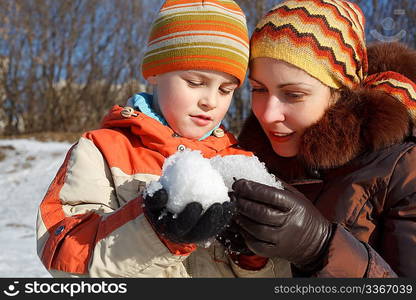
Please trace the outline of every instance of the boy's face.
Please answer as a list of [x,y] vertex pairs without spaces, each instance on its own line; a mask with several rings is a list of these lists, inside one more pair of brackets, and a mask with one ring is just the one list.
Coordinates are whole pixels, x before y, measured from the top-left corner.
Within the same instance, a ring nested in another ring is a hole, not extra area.
[[163,116],[174,131],[184,137],[194,139],[199,139],[214,128],[224,117],[229,107],[234,91],[238,86],[238,80],[233,76],[222,72],[206,70],[191,70],[187,71],[175,71],[154,76],[148,78],[149,83],[155,86],[157,93],[157,104]]

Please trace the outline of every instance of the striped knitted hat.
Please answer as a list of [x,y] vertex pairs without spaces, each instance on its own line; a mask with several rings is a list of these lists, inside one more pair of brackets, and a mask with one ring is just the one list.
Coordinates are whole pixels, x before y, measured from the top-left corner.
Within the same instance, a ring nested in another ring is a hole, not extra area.
[[388,93],[406,105],[412,117],[416,118],[416,84],[404,76],[395,72],[385,72],[367,77],[368,67],[368,61],[364,27],[365,19],[361,10],[356,4],[343,0],[286,0],[271,9],[258,23],[250,41],[250,60],[260,57],[267,57],[285,61],[305,71],[328,86],[337,89],[344,87],[352,89],[360,85],[378,89]]
[[145,79],[150,76],[180,70],[212,70],[221,71],[233,75],[240,81],[240,86],[243,82],[247,71],[249,52],[249,41],[245,15],[237,4],[231,0],[205,0],[200,1],[190,0],[167,0],[161,8],[158,15],[153,23],[142,65],[142,71]]

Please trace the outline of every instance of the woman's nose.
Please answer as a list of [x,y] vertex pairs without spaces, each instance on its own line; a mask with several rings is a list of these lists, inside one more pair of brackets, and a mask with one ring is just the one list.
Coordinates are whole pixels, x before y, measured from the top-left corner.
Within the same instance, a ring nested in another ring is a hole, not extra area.
[[279,122],[283,122],[285,119],[285,104],[280,101],[276,96],[272,95],[271,95],[268,100],[264,109],[263,114],[263,120],[268,123]]

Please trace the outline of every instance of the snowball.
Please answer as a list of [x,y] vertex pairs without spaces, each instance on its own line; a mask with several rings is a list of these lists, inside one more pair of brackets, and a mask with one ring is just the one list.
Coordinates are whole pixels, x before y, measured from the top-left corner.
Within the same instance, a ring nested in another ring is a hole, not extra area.
[[187,149],[181,152],[178,152],[172,155],[165,160],[162,170],[162,175],[158,181],[152,181],[146,188],[146,194],[151,196],[162,187],[166,189],[169,198],[167,205],[167,210],[175,214],[182,211],[187,204],[194,201],[201,203],[204,211],[215,202],[222,203],[230,200],[228,196],[228,191],[232,191],[232,185],[234,181],[242,178],[278,188],[283,189],[281,182],[277,180],[274,175],[268,173],[264,164],[255,156],[250,157],[242,155],[234,155],[222,157],[218,156],[211,159],[204,158],[199,151],[194,151]]
[[156,191],[157,191],[162,188],[163,188],[162,184],[158,181],[151,181],[147,187],[146,188],[146,193],[147,195],[152,197]]
[[275,176],[269,173],[268,172],[264,164],[255,156],[250,157],[243,155],[232,155],[224,157],[216,156],[210,160],[212,167],[216,170],[222,175],[224,182],[230,192],[232,189],[231,187],[235,180],[241,179],[245,179],[253,181],[278,188],[279,189],[283,189],[283,185],[280,181],[276,180]]
[[[219,172],[212,168],[210,161],[202,156],[200,151],[192,151],[187,149],[181,152],[178,152],[166,159],[162,169],[162,175],[159,180],[160,184],[166,189],[169,197],[167,208],[171,213],[180,213],[188,203],[195,201],[201,203],[204,210],[216,202],[222,203],[230,200],[228,196],[228,191]],[[152,183],[149,186],[151,192],[155,192],[158,188],[158,184]]]

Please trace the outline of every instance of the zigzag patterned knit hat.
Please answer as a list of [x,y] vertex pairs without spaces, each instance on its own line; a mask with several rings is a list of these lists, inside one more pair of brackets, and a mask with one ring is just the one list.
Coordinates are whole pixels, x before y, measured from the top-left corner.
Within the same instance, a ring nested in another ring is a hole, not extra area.
[[359,85],[384,91],[406,105],[411,116],[416,120],[416,84],[406,77],[396,72],[385,72],[371,75],[367,77],[368,69],[368,61],[364,27],[365,19],[361,9],[355,4],[345,0],[286,0],[271,9],[258,23],[250,41],[250,60],[260,57],[266,57],[285,61],[305,71],[328,86],[337,89],[344,87],[352,89]]
[[362,12],[355,4],[340,0],[291,0],[283,2],[276,6],[258,23],[251,39],[251,59],[258,57],[270,57],[286,61],[304,70],[321,81],[328,86],[336,89],[345,86],[351,87],[361,82],[365,77],[368,69],[364,30],[364,18]]
[[142,65],[142,70],[145,80],[150,76],[180,70],[212,70],[221,71],[235,76],[239,81],[241,86],[244,80],[248,66],[249,50],[249,41],[245,15],[237,4],[230,0],[210,0],[206,1],[178,0],[167,0],[161,8],[158,15],[153,23]]

